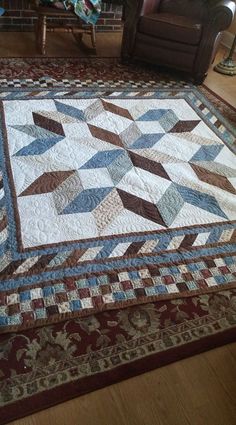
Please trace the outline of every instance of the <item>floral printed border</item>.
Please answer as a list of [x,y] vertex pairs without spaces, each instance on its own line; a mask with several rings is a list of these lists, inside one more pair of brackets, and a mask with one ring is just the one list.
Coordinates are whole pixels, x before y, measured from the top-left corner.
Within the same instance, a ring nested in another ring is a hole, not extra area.
[[127,309],[104,312],[83,318],[72,319],[62,323],[0,336],[0,425],[22,416],[118,381],[161,366],[180,359],[235,340],[236,322],[236,290],[231,289],[213,294],[200,295],[182,299],[175,299],[128,307]]

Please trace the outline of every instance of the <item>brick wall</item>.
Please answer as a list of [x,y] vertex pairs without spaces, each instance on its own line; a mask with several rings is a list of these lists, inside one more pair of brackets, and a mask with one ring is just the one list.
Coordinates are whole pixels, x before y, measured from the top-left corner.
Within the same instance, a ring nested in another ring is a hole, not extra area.
[[[35,20],[34,12],[28,9],[28,0],[0,0],[0,6],[5,8],[6,12],[4,16],[0,17],[0,31],[32,31]],[[121,23],[122,7],[118,5],[112,5],[107,3],[103,3],[101,16],[97,24],[97,31],[119,31],[121,28]]]

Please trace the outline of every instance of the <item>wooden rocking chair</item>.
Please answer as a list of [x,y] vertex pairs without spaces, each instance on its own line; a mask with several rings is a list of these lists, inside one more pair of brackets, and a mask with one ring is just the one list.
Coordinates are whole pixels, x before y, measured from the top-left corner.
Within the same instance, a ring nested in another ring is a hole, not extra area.
[[[59,9],[54,7],[48,7],[42,6],[38,0],[30,0],[29,7],[35,11],[37,15],[37,22],[35,26],[35,31],[36,43],[37,47],[42,55],[45,55],[46,49],[46,36],[47,32],[71,32],[78,43],[79,47],[83,50],[88,54],[96,54],[96,47],[95,26],[91,24],[84,26],[79,18],[75,20],[75,15],[72,11],[68,11],[63,9]],[[92,48],[88,47],[83,41],[83,37],[84,33],[90,35]],[[48,23],[48,17],[51,20]],[[53,21],[55,18],[55,22]]]

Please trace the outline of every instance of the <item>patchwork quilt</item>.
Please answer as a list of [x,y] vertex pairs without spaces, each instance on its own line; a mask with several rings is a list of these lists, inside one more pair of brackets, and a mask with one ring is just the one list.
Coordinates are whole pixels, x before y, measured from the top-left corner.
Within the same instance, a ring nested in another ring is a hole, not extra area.
[[102,90],[73,92],[62,90],[30,92],[24,91],[3,92],[1,113],[3,173],[4,189],[1,194],[0,326],[8,327],[28,326],[35,322],[56,320],[66,314],[86,314],[91,311],[148,301],[154,297],[174,297],[180,294],[188,295],[200,291],[214,291],[223,285],[230,286],[235,282],[236,167],[234,151],[234,130],[218,119],[204,98],[192,90],[180,91],[160,90],[156,91],[110,91]]
[[52,5],[57,8],[64,8],[70,10],[70,9],[74,11],[79,18],[80,18],[87,23],[94,24],[96,23],[101,11],[101,0],[46,0],[40,0],[40,2],[44,5]]

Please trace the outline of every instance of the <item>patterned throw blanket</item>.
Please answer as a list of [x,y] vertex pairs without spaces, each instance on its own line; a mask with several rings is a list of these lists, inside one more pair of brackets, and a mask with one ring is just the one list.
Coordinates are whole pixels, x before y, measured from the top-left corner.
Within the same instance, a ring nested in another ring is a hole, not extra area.
[[[101,10],[101,0],[58,0],[40,0],[39,3],[46,5],[52,5],[52,3],[54,7],[61,9],[74,10],[75,14],[88,24],[96,24],[100,14]],[[0,7],[0,16],[4,14],[5,10]]]
[[41,0],[41,3],[46,5],[51,4],[58,8],[61,8],[69,10],[74,10],[77,16],[87,23],[94,24],[96,23],[100,14],[101,10],[101,0],[59,0],[61,1],[55,0]]

